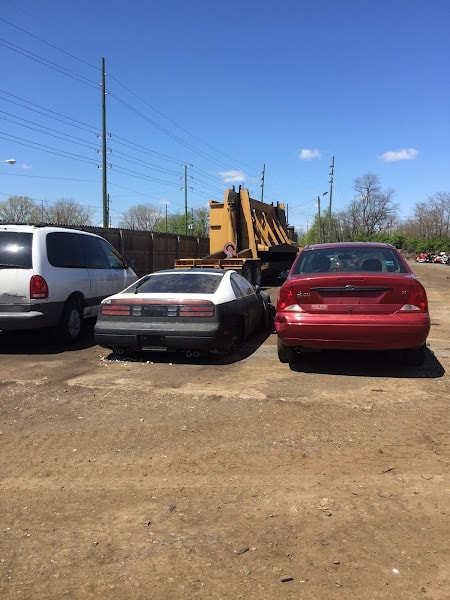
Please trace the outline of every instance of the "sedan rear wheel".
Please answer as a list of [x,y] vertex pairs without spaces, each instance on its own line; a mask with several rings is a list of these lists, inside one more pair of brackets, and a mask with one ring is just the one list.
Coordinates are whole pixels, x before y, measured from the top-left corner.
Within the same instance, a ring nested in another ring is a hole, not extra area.
[[279,337],[277,339],[277,347],[278,357],[281,363],[291,363],[294,361],[296,353],[294,348],[283,344]]
[[409,349],[403,350],[403,356],[402,356],[404,364],[411,366],[420,366],[424,363],[426,356],[426,343],[418,349]]

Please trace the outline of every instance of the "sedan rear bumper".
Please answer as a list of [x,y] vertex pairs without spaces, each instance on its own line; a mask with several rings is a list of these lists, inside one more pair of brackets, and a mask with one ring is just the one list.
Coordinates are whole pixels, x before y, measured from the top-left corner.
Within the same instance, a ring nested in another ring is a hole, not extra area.
[[425,344],[430,328],[430,320],[427,314],[416,314],[412,313],[391,315],[384,318],[379,316],[353,319],[339,319],[332,315],[321,315],[320,320],[316,315],[312,315],[298,317],[299,313],[291,314],[285,313],[278,313],[275,319],[275,328],[279,337],[285,346],[291,346],[315,349],[368,350],[396,350],[418,348]]

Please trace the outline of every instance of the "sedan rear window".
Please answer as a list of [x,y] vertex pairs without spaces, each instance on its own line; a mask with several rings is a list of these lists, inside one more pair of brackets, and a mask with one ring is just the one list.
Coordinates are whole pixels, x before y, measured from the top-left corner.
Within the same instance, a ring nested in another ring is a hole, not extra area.
[[183,273],[162,273],[150,275],[145,281],[138,283],[137,290],[140,293],[184,293],[213,294],[217,289],[221,281],[222,277],[218,275],[212,274],[193,273],[189,274]]
[[359,247],[347,248],[341,247],[337,248],[310,250],[306,250],[301,253],[294,267],[293,274],[308,274],[340,271],[353,273],[354,272],[364,272],[403,273],[407,272],[406,268],[398,258],[395,250],[388,248]]

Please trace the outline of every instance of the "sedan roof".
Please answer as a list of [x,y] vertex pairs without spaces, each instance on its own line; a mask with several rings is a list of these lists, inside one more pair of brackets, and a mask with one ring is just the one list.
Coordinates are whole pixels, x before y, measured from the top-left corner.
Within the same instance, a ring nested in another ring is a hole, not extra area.
[[342,248],[354,247],[377,248],[390,248],[394,247],[390,244],[379,242],[350,241],[352,242],[338,242],[320,243],[308,245],[303,247],[303,249],[319,249]]

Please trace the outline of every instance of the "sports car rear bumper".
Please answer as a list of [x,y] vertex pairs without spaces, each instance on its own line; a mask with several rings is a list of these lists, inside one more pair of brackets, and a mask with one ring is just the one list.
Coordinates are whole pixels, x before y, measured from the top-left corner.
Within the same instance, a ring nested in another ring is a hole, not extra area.
[[94,332],[96,343],[102,347],[111,348],[127,348],[133,350],[164,351],[187,350],[200,350],[209,351],[213,350],[224,351],[230,346],[232,333],[229,328],[221,326],[217,323],[178,323],[170,326],[166,324],[154,324],[150,327],[145,328],[135,323],[117,324],[113,325],[99,320],[95,326]]

